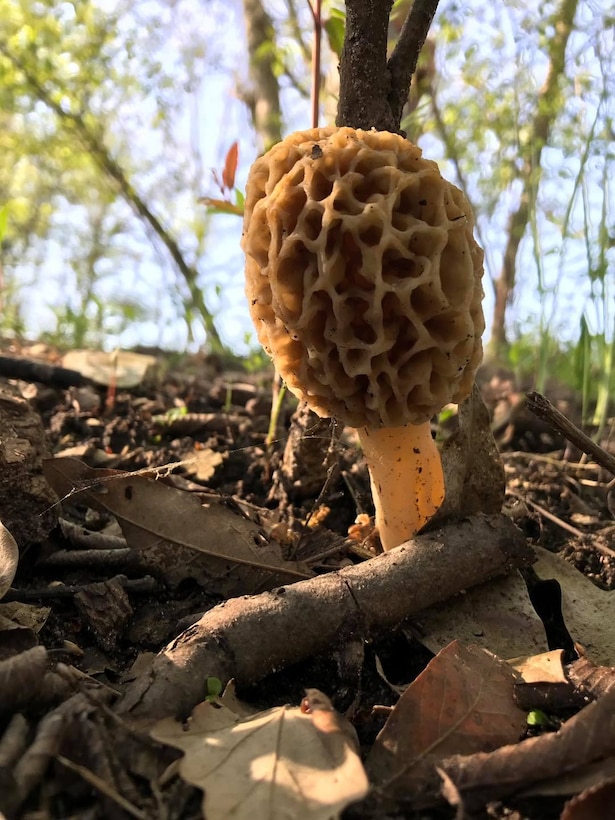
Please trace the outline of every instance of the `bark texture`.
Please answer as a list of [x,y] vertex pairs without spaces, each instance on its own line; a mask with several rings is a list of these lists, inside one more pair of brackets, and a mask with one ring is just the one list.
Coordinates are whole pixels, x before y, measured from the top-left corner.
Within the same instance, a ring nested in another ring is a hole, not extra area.
[[504,515],[484,516],[480,515],[416,538],[400,547],[364,563],[258,595],[231,599],[208,612],[157,655],[149,672],[132,685],[122,706],[123,711],[154,718],[174,713],[184,717],[204,697],[203,681],[208,677],[216,677],[225,682],[233,678],[239,683],[254,683],[269,673],[338,645],[349,638],[367,638],[395,625],[417,612],[473,586],[533,561],[534,556],[523,535]]
[[340,66],[340,96],[336,125],[356,128],[384,130],[398,133],[404,104],[408,97],[411,79],[437,7],[438,0],[415,0],[402,28],[398,41],[389,59],[387,60],[388,29],[392,0],[346,0],[346,31]]

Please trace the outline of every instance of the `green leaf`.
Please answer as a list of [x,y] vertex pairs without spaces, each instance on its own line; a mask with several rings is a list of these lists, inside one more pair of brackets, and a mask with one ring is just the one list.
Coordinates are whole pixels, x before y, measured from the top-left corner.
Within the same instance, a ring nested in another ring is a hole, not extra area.
[[8,224],[9,210],[9,205],[7,202],[0,210],[0,242],[2,242],[6,234]]
[[206,690],[207,692],[206,699],[217,698],[221,696],[223,689],[223,685],[220,679],[213,677],[208,677],[206,680]]
[[550,721],[548,717],[545,713],[540,710],[533,710],[528,713],[527,720],[528,726],[535,726],[544,727],[550,725]]
[[328,19],[324,21],[324,26],[331,49],[340,59],[343,47],[345,32],[345,15],[340,14],[339,10],[331,10],[331,15]]

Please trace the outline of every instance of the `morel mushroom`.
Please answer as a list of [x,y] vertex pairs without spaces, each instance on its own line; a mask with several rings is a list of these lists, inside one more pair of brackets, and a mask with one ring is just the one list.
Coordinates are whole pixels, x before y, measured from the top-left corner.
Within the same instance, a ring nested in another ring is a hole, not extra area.
[[435,162],[423,159],[421,150],[397,134],[344,128],[315,129],[292,134],[255,162],[248,180],[242,245],[246,255],[246,290],[257,336],[291,391],[321,416],[334,416],[357,429],[370,472],[377,527],[385,551],[412,537],[438,509],[445,494],[440,456],[430,432],[429,419],[450,402],[459,402],[469,394],[482,354],[482,251],[473,238],[474,217],[463,192],[443,179]]

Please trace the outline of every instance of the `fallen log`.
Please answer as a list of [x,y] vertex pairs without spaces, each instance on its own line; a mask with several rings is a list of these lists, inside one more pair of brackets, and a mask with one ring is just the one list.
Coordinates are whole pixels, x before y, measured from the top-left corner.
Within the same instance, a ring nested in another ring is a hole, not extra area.
[[174,714],[183,718],[205,697],[205,679],[213,676],[225,682],[233,678],[239,683],[254,683],[273,671],[332,648],[352,636],[368,638],[437,603],[448,599],[466,589],[536,560],[522,533],[502,514],[486,516],[477,515],[412,539],[399,547],[363,563],[258,595],[233,598],[215,607],[166,646],[155,658],[150,669],[131,684],[119,708],[121,712],[153,718]]

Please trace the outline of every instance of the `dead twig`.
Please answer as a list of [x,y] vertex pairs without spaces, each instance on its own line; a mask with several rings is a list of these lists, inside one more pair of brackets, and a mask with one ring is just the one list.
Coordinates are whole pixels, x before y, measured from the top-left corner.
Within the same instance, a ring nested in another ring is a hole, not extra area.
[[551,404],[546,397],[534,390],[526,394],[526,403],[529,410],[540,418],[548,422],[554,429],[558,431],[569,441],[592,458],[605,469],[615,476],[615,457],[598,445],[577,427],[565,416]]
[[585,534],[581,531],[547,510],[538,504],[528,499],[523,495],[511,490],[507,490],[507,494],[521,501],[529,507],[540,514],[544,518],[555,524],[572,535],[578,538],[583,538]]
[[147,820],[147,813],[135,806],[108,783],[94,772],[84,766],[80,765],[59,754],[56,758],[61,765],[77,774],[91,786],[106,796],[118,805],[127,813],[138,820]]
[[[50,600],[64,598],[71,598],[82,592],[87,592],[90,588],[91,584],[73,585],[61,584],[51,587],[20,589],[11,589],[2,600],[6,602],[16,601],[23,602],[41,600]],[[112,579],[121,585],[126,592],[144,594],[156,592],[162,585],[151,576],[135,579],[129,579],[122,575],[118,575]]]
[[148,674],[141,677],[131,685],[121,710],[157,718],[172,713],[186,715],[203,697],[203,681],[209,676],[245,683],[258,681],[270,672],[327,650],[352,636],[366,637],[397,624],[420,610],[458,594],[462,590],[508,572],[513,568],[533,563],[534,556],[521,532],[503,515],[479,515],[420,536],[373,560],[259,595],[232,599],[212,609],[170,644],[155,658]]

